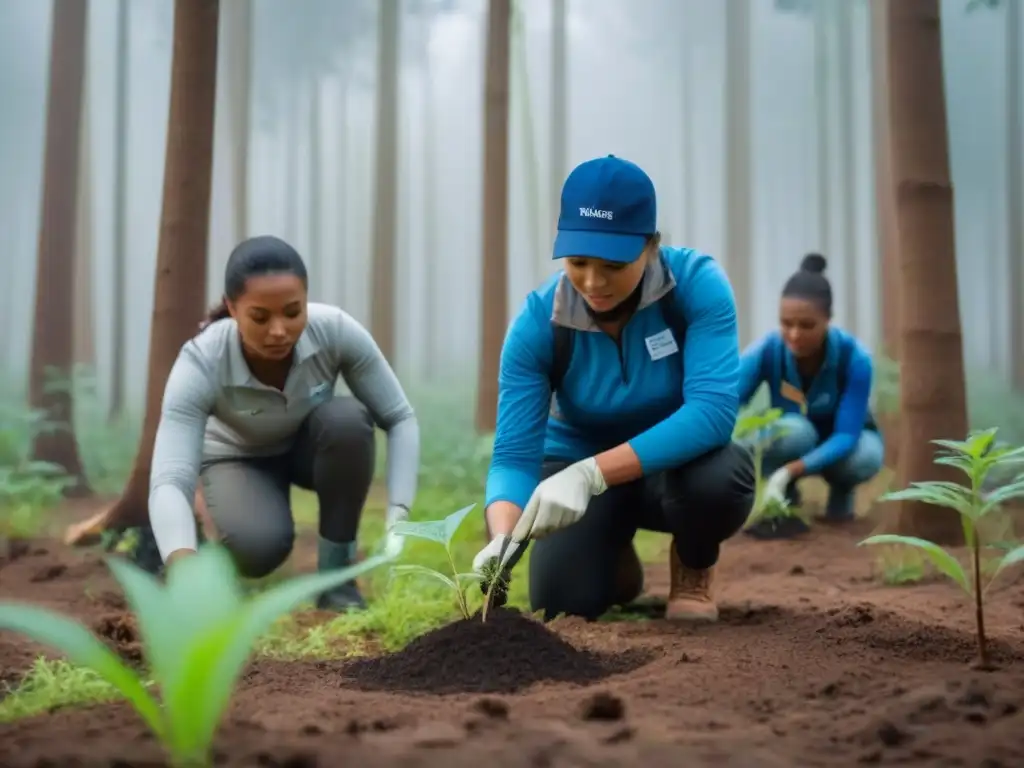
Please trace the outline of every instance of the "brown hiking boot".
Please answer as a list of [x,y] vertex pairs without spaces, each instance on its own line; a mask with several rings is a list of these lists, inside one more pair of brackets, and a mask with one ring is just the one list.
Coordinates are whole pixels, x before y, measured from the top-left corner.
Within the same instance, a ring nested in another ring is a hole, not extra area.
[[699,570],[687,568],[681,563],[673,539],[670,556],[670,592],[666,607],[666,619],[680,621],[705,622],[715,622],[718,618],[718,610],[711,594],[714,568]]
[[630,604],[642,594],[644,577],[642,565],[631,541],[620,551],[616,565],[613,602],[614,605],[623,606]]

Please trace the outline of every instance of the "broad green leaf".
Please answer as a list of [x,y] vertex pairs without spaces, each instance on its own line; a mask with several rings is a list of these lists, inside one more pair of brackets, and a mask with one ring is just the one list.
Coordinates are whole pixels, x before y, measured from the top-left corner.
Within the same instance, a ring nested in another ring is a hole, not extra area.
[[909,488],[887,493],[880,497],[880,501],[918,501],[938,506],[948,507],[956,510],[961,514],[972,517],[974,513],[970,491],[962,486],[954,483],[930,482],[928,483],[915,483]]
[[1003,570],[1014,565],[1024,562],[1024,546],[1019,546],[1006,554],[999,563],[989,582],[989,586],[996,579]]
[[445,544],[450,543],[458,529],[468,514],[475,508],[476,504],[474,503],[455,512],[447,516],[444,520],[446,537]]
[[107,565],[122,588],[128,603],[137,620],[140,637],[151,673],[161,686],[167,681],[174,679],[182,662],[181,645],[177,636],[175,617],[171,613],[170,606],[163,586],[158,579],[122,557],[107,557]]
[[977,448],[969,441],[960,441],[940,439],[930,441],[932,444],[946,449],[951,453],[968,455],[972,455]]
[[34,606],[8,602],[0,604],[0,628],[16,632],[63,653],[73,664],[89,668],[119,691],[132,706],[158,738],[162,740],[166,734],[162,712],[134,672],[125,666],[112,651],[82,625],[57,613]]
[[937,545],[929,541],[917,537],[883,534],[870,537],[860,542],[857,546],[885,544],[895,545],[894,544],[911,546],[921,550],[938,570],[953,580],[969,595],[973,594],[970,583],[961,565],[953,556]]
[[347,568],[327,573],[306,574],[281,583],[240,606],[233,614],[212,622],[205,631],[196,635],[186,651],[189,658],[185,681],[178,688],[182,700],[175,702],[175,711],[181,713],[178,720],[185,723],[191,734],[189,744],[209,746],[231,698],[236,684],[257,640],[278,618],[319,593],[341,585],[391,560],[379,554]]
[[422,565],[416,564],[403,564],[392,566],[392,570],[393,575],[417,575],[430,577],[443,583],[454,591],[458,589],[456,582],[450,577],[443,573],[434,570]]
[[984,504],[982,508],[981,514],[984,515],[1008,501],[1018,498],[1024,498],[1024,478],[1019,478],[1013,482],[998,488],[986,495]]
[[448,542],[445,520],[425,521],[406,521],[396,521],[390,531],[395,534],[432,541],[446,546]]

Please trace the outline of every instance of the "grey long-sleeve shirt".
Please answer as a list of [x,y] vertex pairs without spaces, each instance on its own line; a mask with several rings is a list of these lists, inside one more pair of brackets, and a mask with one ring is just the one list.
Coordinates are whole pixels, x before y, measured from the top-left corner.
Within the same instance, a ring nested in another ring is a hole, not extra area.
[[387,487],[389,503],[411,507],[417,487],[419,455],[419,430],[415,415],[395,375],[367,330],[346,312],[332,305],[309,303],[307,327],[296,344],[294,362],[283,392],[263,384],[252,376],[243,357],[235,320],[229,318],[213,323],[183,346],[167,379],[155,442],[150,482],[149,509],[154,536],[163,559],[174,550],[197,548],[193,504],[196,486],[204,459],[261,457],[286,454],[301,423],[316,406],[334,396],[335,383],[340,375],[354,396],[367,407],[377,425],[387,432]]

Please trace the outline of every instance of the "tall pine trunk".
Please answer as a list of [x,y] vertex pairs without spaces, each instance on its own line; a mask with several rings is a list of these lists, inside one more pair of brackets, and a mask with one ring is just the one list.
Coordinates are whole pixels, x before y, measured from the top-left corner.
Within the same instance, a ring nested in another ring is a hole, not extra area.
[[[935,464],[935,439],[964,439],[967,429],[964,368],[957,282],[953,195],[949,166],[939,0],[885,0],[888,24],[887,44],[892,167],[899,240],[901,359],[901,436],[899,488],[914,482],[936,479],[962,481],[962,472]],[[956,544],[963,540],[957,512],[915,502],[903,502],[898,510],[897,529],[942,544]]]
[[76,482],[67,489],[68,495],[86,495],[90,492],[83,470],[75,437],[72,388],[66,382],[73,369],[74,274],[81,147],[81,129],[86,48],[88,7],[87,0],[55,0],[53,7],[42,197],[39,233],[29,394],[32,407],[45,413],[46,419],[63,428],[43,431],[35,436],[32,452],[35,459],[59,464]]
[[212,176],[219,7],[219,0],[175,0],[169,119],[166,149],[161,224],[154,285],[154,302],[151,324],[145,420],[134,465],[121,498],[114,505],[88,521],[67,529],[66,542],[81,545],[93,542],[103,528],[121,529],[148,524],[149,481],[155,436],[160,417],[163,394],[169,372],[183,344],[195,335],[204,313],[206,294],[206,268]]
[[109,420],[113,422],[121,416],[124,406],[126,324],[125,313],[126,309],[127,209],[127,182],[129,71],[130,44],[129,39],[130,14],[128,0],[118,0],[118,18],[115,96],[115,113],[113,231],[112,310],[111,391],[109,409]]
[[726,131],[725,168],[725,209],[728,213],[725,234],[724,260],[735,296],[738,318],[740,344],[752,342],[755,310],[751,289],[753,247],[752,236],[751,145],[750,72],[750,23],[751,9],[749,0],[725,0],[726,67],[725,84],[725,127]]
[[509,128],[511,0],[489,0],[485,65],[484,124],[482,256],[480,292],[481,320],[476,416],[476,427],[479,433],[492,433],[496,427],[498,377],[501,349],[507,325],[508,209],[508,140]]
[[1012,385],[1017,391],[1024,392],[1024,210],[1024,149],[1022,145],[1024,126],[1022,118],[1021,70],[1021,13],[1020,0],[1008,0],[1006,4],[1007,84],[1006,164],[1007,182],[1007,237],[1009,270],[1010,344],[1010,368]]
[[396,247],[398,214],[398,178],[399,66],[400,8],[398,0],[379,0],[378,66],[375,185],[371,258],[371,298],[370,329],[381,351],[392,365],[396,363],[395,296]]

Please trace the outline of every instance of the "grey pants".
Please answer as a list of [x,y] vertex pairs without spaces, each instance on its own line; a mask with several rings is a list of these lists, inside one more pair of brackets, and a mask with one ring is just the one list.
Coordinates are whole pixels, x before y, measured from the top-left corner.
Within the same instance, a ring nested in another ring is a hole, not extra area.
[[294,544],[295,530],[290,504],[290,488],[293,484],[316,493],[319,504],[319,532],[322,538],[335,543],[354,542],[373,475],[375,459],[375,438],[373,421],[366,408],[355,398],[336,397],[315,408],[302,424],[291,453],[279,456],[241,460],[216,460],[203,465],[201,480],[206,507],[223,543],[232,554],[242,575],[249,578],[259,578],[276,570],[288,557]]

